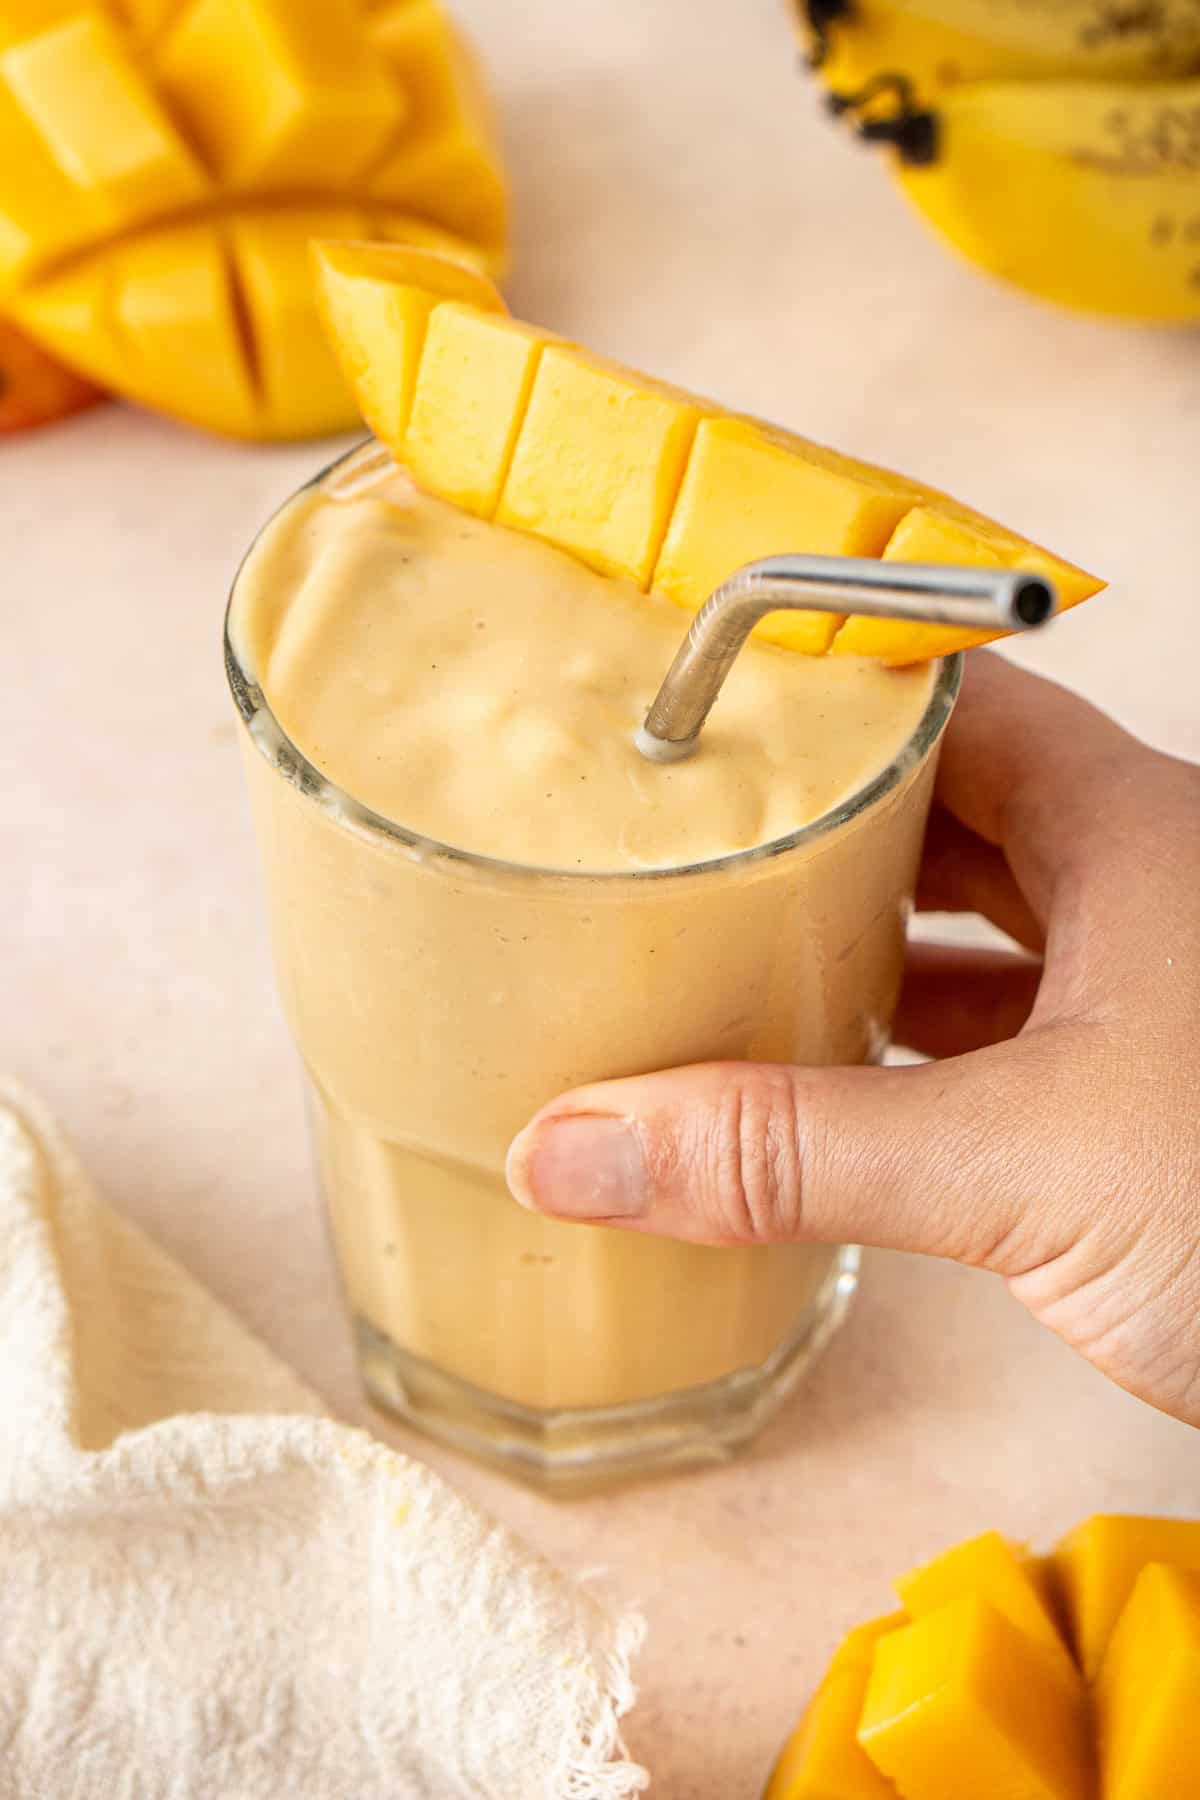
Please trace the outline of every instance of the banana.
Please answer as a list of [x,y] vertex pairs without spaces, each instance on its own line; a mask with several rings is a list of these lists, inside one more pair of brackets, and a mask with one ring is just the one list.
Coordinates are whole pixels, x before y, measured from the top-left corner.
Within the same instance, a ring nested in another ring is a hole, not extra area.
[[[916,155],[893,149],[894,170],[905,194],[936,230],[970,260],[1011,283],[1063,306],[1139,321],[1180,324],[1200,321],[1200,85],[1199,81],[1147,85],[1089,82],[988,82],[947,91],[928,113],[883,119],[869,114],[858,123],[863,135],[917,143]],[[924,127],[913,139],[914,118]]]
[[880,74],[903,74],[918,96],[928,101],[968,81],[1066,77],[1105,80],[1164,81],[1200,73],[1200,0],[898,0],[795,0],[799,25],[824,83],[835,95],[855,93]]

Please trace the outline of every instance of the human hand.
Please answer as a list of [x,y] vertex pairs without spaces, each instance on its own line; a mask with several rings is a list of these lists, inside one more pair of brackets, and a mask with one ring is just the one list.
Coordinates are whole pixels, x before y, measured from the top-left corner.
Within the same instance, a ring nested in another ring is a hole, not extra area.
[[1200,1425],[1200,768],[1149,750],[1083,701],[988,654],[973,653],[944,746],[917,901],[924,909],[983,913],[1025,948],[1017,952],[911,945],[895,1038],[939,1060],[904,1068],[806,1068],[726,1062],[589,1085],[551,1102],[517,1138],[509,1152],[508,1182],[521,1203],[544,1213],[716,1245],[851,1241],[938,1255],[1003,1275],[1016,1299],[1112,1379],[1161,1409]]

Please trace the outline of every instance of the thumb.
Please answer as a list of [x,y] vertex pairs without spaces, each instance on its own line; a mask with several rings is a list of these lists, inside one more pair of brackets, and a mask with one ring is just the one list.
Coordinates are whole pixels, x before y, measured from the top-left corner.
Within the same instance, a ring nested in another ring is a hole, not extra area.
[[911,1067],[802,1069],[773,1064],[714,1063],[585,1086],[552,1102],[515,1138],[506,1171],[514,1197],[536,1212],[711,1244],[849,1241],[939,1255],[1016,1275],[1069,1248],[1077,1235],[1078,1205],[1064,1184],[1061,1165],[1064,1065],[1058,1030],[1049,1029],[969,1055]]

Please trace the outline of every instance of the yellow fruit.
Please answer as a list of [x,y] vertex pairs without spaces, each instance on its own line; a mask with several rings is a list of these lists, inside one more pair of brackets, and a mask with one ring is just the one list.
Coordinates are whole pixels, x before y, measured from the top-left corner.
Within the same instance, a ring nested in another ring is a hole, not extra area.
[[897,178],[911,201],[953,246],[988,271],[1043,298],[1076,309],[1147,322],[1186,324],[1200,319],[1200,80],[1140,87],[1105,83],[990,83],[961,89],[938,102],[936,157],[925,167],[896,162]]
[[[684,607],[697,608],[717,585],[750,560],[787,551],[945,561],[1025,566],[1053,578],[1068,605],[1099,589],[1099,581],[923,485],[749,418],[721,414],[712,403],[600,358],[500,314],[500,301],[451,292],[431,272],[424,297],[420,262],[373,264],[371,246],[332,246],[319,256],[326,322],[364,415],[388,448],[429,489],[486,518],[545,537],[602,571],[658,590]],[[758,634],[804,653],[851,652],[898,664],[950,653],[982,634],[821,614],[781,613],[764,619]]]
[[1065,1536],[1057,1547],[1054,1558],[1076,1652],[1086,1677],[1092,1680],[1098,1673],[1113,1630],[1143,1568],[1149,1563],[1165,1563],[1200,1572],[1200,1521],[1119,1515],[1094,1515]]
[[487,277],[444,257],[398,245],[315,242],[312,247],[318,275],[318,302],[328,335],[367,423],[385,444],[402,441],[407,428],[428,321],[439,300],[465,300],[486,311],[504,311],[504,301]]
[[993,79],[1074,77],[1099,79],[1162,80],[1194,71],[1200,61],[1200,14],[1190,0],[1157,0],[1153,6],[1108,9],[1090,0],[948,0],[835,0],[818,8],[825,21],[819,34],[813,31],[805,4],[797,6],[798,20],[810,43],[824,43],[819,65],[821,80],[834,92],[851,94],[882,73],[901,73],[913,83],[918,97],[926,102],[959,83]]
[[[940,495],[908,509],[882,551],[885,559],[905,562],[1012,568],[1047,577],[1055,583],[1061,611],[1072,607],[1097,591],[1094,578],[983,516]],[[830,646],[832,653],[872,656],[895,665],[987,642],[993,634],[935,627],[900,621],[884,621],[860,616],[848,619]]]
[[952,1547],[928,1563],[899,1577],[894,1586],[910,1617],[920,1618],[963,1596],[974,1596],[986,1602],[1064,1666],[1069,1660],[1062,1638],[1026,1562],[999,1532],[991,1531]]
[[0,0],[0,310],[67,365],[129,398],[216,430],[253,437],[295,437],[346,428],[355,411],[317,321],[307,247],[311,236],[375,237],[442,250],[476,269],[498,265],[506,237],[506,194],[487,105],[463,44],[437,0],[394,0],[370,7],[348,0],[191,0],[181,8],[162,0]]
[[903,1613],[878,1618],[853,1629],[839,1644],[820,1687],[782,1751],[762,1800],[893,1800],[895,1789],[875,1768],[857,1741],[857,1729],[879,1638],[906,1622]]
[[903,85],[882,80],[846,107],[862,137],[891,145],[892,172],[914,206],[947,241],[973,263],[1038,297],[1069,308],[1148,323],[1191,324],[1200,318],[1200,80],[1142,84],[1078,80],[984,81],[947,88],[926,108]]
[[1082,1682],[1065,1658],[1053,1657],[983,1598],[967,1594],[879,1641],[857,1735],[869,1758],[908,1800],[992,1800],[1091,1800],[1091,1759]]
[[1153,1563],[1142,1570],[1109,1645],[1095,1690],[1095,1709],[1104,1800],[1171,1800],[1200,1791],[1200,1574]]
[[679,489],[702,403],[667,386],[568,346],[553,346],[542,352],[495,517],[497,522],[531,531],[565,548],[603,572],[648,586]]
[[538,361],[551,335],[507,319],[498,319],[471,306],[448,303],[437,305],[429,318],[407,432],[402,434],[406,464],[418,484],[475,514],[490,518],[494,514],[512,456],[518,428],[525,414]]

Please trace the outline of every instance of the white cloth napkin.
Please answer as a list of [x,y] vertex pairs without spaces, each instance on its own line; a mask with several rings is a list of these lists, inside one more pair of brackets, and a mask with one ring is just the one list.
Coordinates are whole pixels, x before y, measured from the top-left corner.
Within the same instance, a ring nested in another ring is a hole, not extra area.
[[0,1082],[0,1795],[5,1800],[542,1800],[622,1800],[647,1786],[648,1775],[625,1757],[618,1720],[634,1699],[628,1665],[641,1633],[637,1618],[611,1619],[591,1596],[458,1497],[426,1468],[325,1417],[320,1402],[202,1288],[98,1199],[43,1108],[12,1084]]

